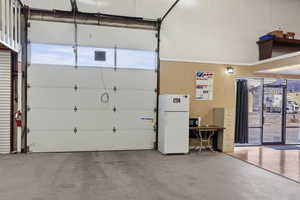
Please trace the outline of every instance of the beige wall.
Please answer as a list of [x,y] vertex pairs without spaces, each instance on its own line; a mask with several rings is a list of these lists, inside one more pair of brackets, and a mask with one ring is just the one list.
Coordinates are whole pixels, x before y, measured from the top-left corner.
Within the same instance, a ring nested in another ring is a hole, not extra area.
[[[256,66],[234,66],[235,71],[234,75],[227,74],[225,69],[229,66],[217,64],[209,64],[186,62],[179,62],[161,61],[160,78],[160,94],[188,94],[191,96],[190,117],[196,117],[201,116],[204,124],[213,124],[213,118],[214,108],[226,108],[226,118],[224,120],[227,125],[223,142],[225,146],[223,150],[229,152],[233,150],[234,127],[235,115],[235,80],[239,77],[265,77],[288,78],[300,78],[300,76],[269,75],[263,74],[256,74],[255,71],[260,69]],[[214,97],[212,101],[205,101],[195,100],[196,72],[214,72]],[[269,63],[267,67],[271,66]]]
[[283,59],[278,60],[271,62],[264,63],[253,66],[252,67],[253,71],[268,70],[278,68],[289,66],[295,65],[299,65],[300,63],[300,55],[296,56],[295,56]]
[[[203,123],[211,124],[213,120],[213,108],[219,107],[234,108],[235,106],[235,76],[230,75],[226,73],[227,66],[223,65],[209,64],[194,63],[176,62],[161,62],[161,66],[160,89],[161,94],[187,94],[191,95],[191,117],[196,117],[201,116],[203,119]],[[214,72],[214,97],[212,101],[205,101],[195,100],[195,94],[196,72]],[[236,75],[251,75],[248,67],[238,67]]]

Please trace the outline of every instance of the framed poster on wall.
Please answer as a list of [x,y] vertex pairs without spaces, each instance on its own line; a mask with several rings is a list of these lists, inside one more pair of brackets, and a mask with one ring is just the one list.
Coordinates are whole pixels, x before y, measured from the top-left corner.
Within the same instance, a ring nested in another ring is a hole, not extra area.
[[196,75],[196,100],[213,100],[213,73],[209,72],[197,72]]

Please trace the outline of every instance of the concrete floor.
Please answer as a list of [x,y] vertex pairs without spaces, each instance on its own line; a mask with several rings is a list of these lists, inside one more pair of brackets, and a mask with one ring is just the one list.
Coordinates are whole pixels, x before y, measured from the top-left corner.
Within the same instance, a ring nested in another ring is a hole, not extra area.
[[110,152],[43,154],[13,155],[0,156],[0,200],[22,199],[29,200],[184,200],[217,200],[221,199],[238,200],[265,200],[269,199],[276,200],[294,200],[300,198],[300,185],[296,183],[226,155],[217,153],[195,153],[185,156],[163,156],[154,151],[131,151],[127,152]]

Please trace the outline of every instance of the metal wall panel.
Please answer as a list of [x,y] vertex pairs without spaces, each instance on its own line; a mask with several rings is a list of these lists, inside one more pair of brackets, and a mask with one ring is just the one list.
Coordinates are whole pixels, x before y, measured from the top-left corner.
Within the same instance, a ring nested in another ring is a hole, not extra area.
[[[114,150],[152,149],[155,138],[154,126],[156,121],[156,114],[154,110],[156,106],[156,73],[154,70],[128,69],[123,69],[83,67],[59,66],[50,65],[32,64],[28,70],[28,80],[30,86],[28,90],[28,105],[31,109],[28,113],[28,127],[30,130],[28,137],[28,142],[31,152],[83,151]],[[101,96],[106,90],[109,94],[109,102],[105,103],[101,102]]]
[[10,153],[11,129],[11,55],[10,51],[1,51],[0,49],[0,153]]

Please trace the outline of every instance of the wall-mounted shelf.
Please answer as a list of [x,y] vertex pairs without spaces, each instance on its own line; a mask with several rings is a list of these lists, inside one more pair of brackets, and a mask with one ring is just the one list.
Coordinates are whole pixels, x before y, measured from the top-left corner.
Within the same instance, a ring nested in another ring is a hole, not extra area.
[[270,39],[262,40],[257,42],[257,43],[259,46],[259,60],[262,60],[272,58],[273,52],[275,50],[285,51],[288,53],[300,51],[300,40],[292,39],[276,38],[272,38]]

